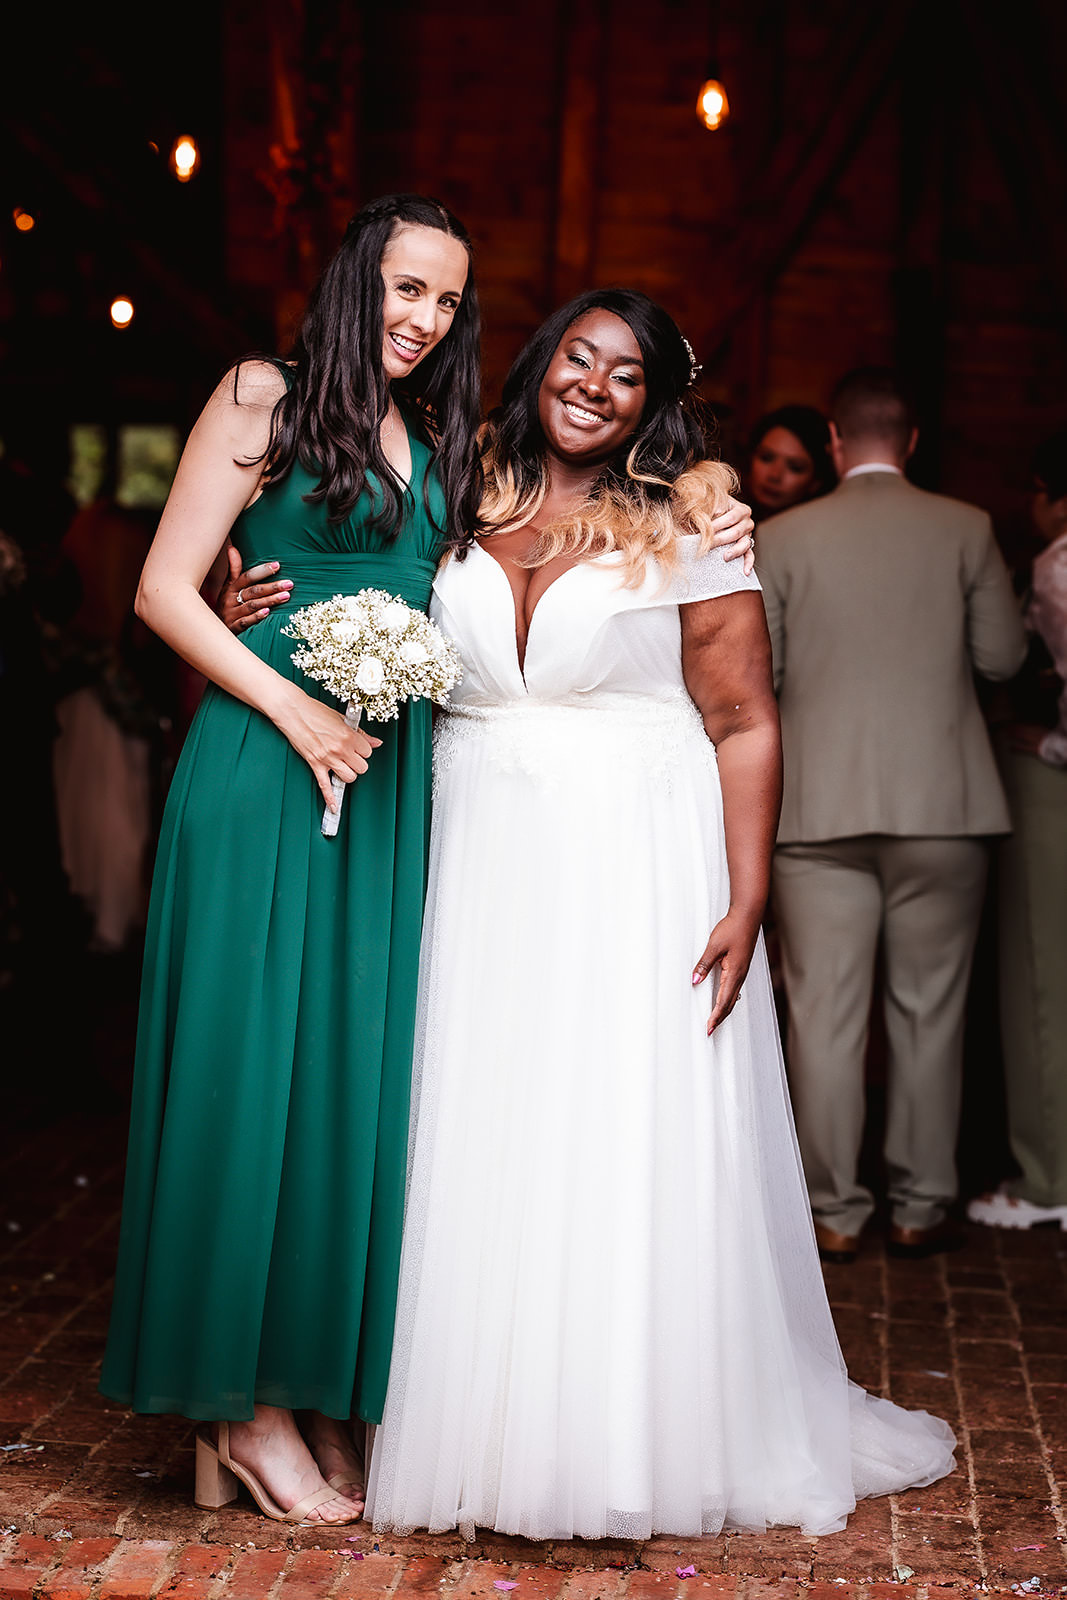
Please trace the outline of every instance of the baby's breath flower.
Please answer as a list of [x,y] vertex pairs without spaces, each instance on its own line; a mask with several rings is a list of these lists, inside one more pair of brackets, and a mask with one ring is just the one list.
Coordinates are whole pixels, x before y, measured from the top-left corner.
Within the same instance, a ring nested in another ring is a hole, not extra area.
[[462,674],[458,651],[426,615],[385,590],[365,589],[354,595],[340,595],[299,609],[281,631],[301,643],[291,659],[342,703],[354,702],[372,721],[396,719],[402,701],[423,697],[447,706],[449,692]]

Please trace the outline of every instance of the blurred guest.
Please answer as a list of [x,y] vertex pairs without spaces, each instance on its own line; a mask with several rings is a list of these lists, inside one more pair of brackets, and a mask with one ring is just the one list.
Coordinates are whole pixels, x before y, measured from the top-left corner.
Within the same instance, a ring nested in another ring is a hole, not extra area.
[[1010,1146],[1021,1173],[968,1204],[967,1216],[977,1223],[1018,1228],[1056,1221],[1067,1230],[1067,807],[1067,430],[1060,431],[1037,448],[1032,467],[1031,522],[1044,548],[1034,561],[1025,618],[1031,642],[1026,671],[1019,675],[1014,703],[1018,719],[1000,730],[999,753],[1014,831],[1000,848],[998,862],[999,1008]]
[[0,987],[29,987],[23,996],[32,1009],[37,982],[52,984],[57,951],[81,939],[81,922],[61,864],[51,773],[51,753],[56,730],[56,642],[77,601],[77,578],[60,545],[74,505],[56,478],[39,470],[29,448],[5,429],[6,454],[0,462],[0,746],[9,757],[0,763]]
[[1008,811],[972,674],[1005,680],[1019,668],[1026,649],[1016,598],[985,511],[912,486],[903,472],[918,439],[910,408],[890,372],[865,368],[843,378],[834,395],[831,425],[833,458],[842,481],[832,494],[774,517],[761,530],[758,563],[773,645],[783,733],[784,798],[773,877],[789,1015],[788,1059],[801,1148],[820,1250],[825,1260],[852,1261],[875,1200],[856,1175],[865,1119],[864,1068],[876,951],[882,943],[887,1044],[887,1120],[884,1147],[891,1212],[890,1254],[923,1257],[961,1242],[946,1219],[958,1188],[954,1157],[959,1115],[965,1002],[986,877],[988,837],[1009,831]]
[[789,404],[768,412],[757,421],[748,439],[748,475],[747,490],[755,520],[759,522],[793,506],[826,493],[836,485],[837,478],[831,455],[831,443],[828,422],[819,410],[807,405]]
[[[777,513],[826,493],[836,485],[837,479],[830,452],[829,424],[819,409],[803,404],[787,404],[764,414],[753,427],[747,445],[748,471],[747,494],[752,506],[752,516],[758,524]],[[767,906],[763,926],[779,1022],[785,1021],[784,981],[782,973],[780,939],[772,905]]]
[[119,505],[111,482],[73,518],[62,545],[79,576],[81,597],[64,634],[62,677],[64,691],[56,706],[57,731],[53,768],[63,862],[73,891],[85,907],[90,920],[89,947],[96,953],[116,953],[125,950],[144,924],[148,892],[147,859],[153,824],[153,755],[169,720],[161,702],[158,661],[162,646],[133,613],[133,600],[150,541],[151,530],[139,513]]

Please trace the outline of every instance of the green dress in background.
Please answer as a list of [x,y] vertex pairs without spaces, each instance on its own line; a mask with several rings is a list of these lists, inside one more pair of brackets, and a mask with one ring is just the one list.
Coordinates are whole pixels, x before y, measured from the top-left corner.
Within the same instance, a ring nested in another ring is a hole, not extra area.
[[[430,704],[402,706],[399,721],[373,726],[385,742],[346,794],[336,837],[320,834],[323,800],[310,769],[265,716],[210,685],[194,719],[171,785],[158,847],[145,949],[122,1228],[102,1391],[139,1411],[211,1419],[248,1420],[256,1402],[380,1420],[389,1370],[403,1212],[412,1045],[429,820]],[[325,507],[302,500],[315,481],[299,468],[240,515],[232,534],[247,566],[274,558],[294,581],[293,602],[240,636],[245,645],[308,692],[329,699],[291,663],[295,643],[280,631],[297,606],[366,587],[382,588],[426,610],[441,543],[422,498],[428,472],[433,519],[443,526],[444,502],[425,447],[412,437],[412,479],[404,524],[392,544],[369,526],[371,498],[365,493],[345,523],[330,526]]]

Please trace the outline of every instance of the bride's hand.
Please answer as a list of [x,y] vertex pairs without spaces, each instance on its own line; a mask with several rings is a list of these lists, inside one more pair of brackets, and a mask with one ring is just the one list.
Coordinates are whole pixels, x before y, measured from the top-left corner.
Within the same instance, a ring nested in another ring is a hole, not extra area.
[[227,544],[228,572],[216,602],[216,611],[231,632],[239,634],[268,615],[271,608],[289,600],[293,585],[290,579],[272,579],[271,575],[279,570],[279,562],[263,563],[243,570],[241,555],[232,544]]
[[331,811],[338,809],[331,786],[331,772],[348,784],[367,772],[370,755],[383,741],[360,728],[351,729],[340,713],[292,685],[280,711],[272,719],[293,748],[310,766],[325,801]]
[[760,927],[760,920],[731,911],[715,927],[692,975],[693,986],[703,982],[717,965],[718,979],[707,1030],[709,1036],[734,1007],[750,965]]
[[743,557],[745,574],[750,575],[754,565],[754,531],[755,525],[750,506],[728,496],[727,507],[712,520],[715,546],[723,548],[725,561]]

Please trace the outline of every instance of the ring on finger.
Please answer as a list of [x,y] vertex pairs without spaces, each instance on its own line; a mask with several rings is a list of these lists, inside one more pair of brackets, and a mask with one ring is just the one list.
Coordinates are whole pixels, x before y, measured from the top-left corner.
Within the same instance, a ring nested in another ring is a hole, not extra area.
[[240,588],[237,593],[237,604],[244,604],[243,588]]

